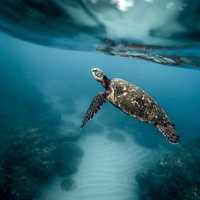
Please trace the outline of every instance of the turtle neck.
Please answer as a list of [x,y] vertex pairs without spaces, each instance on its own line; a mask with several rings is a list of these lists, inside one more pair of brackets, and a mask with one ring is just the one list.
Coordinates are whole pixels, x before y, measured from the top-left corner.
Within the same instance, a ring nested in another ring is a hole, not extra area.
[[106,78],[108,77],[106,76],[105,75],[103,81],[104,79],[103,84],[103,85],[106,90],[109,88],[110,83],[110,79]]

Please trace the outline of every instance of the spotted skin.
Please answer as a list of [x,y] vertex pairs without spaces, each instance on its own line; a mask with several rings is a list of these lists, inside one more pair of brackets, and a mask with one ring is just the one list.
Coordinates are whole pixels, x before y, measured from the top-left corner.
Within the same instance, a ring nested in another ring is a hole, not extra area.
[[142,121],[154,124],[163,135],[166,136],[170,143],[178,143],[179,138],[176,133],[174,126],[174,124],[170,121],[168,117],[162,108],[158,105],[156,101],[150,97],[147,93],[138,87],[126,81],[121,79],[116,78],[111,80],[110,89],[110,93],[107,97],[108,102],[109,101],[115,106],[121,110],[125,113]]
[[97,94],[93,99],[84,117],[82,121],[82,123],[80,127],[83,128],[94,116],[101,108],[104,103],[106,102],[106,98],[107,94],[106,92],[102,92],[102,93]]

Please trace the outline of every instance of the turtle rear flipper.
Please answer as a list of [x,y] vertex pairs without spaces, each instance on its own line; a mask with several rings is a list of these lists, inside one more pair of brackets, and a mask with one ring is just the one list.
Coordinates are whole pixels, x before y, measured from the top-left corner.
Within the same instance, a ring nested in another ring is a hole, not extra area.
[[82,123],[80,127],[82,128],[86,125],[88,121],[92,119],[94,115],[99,111],[97,110],[100,110],[102,105],[106,102],[106,92],[102,92],[104,93],[100,93],[94,97],[84,117]]
[[175,144],[179,143],[179,137],[176,133],[176,129],[175,131],[174,126],[173,124],[168,123],[163,125],[157,124],[156,126],[163,135],[167,138],[169,142]]

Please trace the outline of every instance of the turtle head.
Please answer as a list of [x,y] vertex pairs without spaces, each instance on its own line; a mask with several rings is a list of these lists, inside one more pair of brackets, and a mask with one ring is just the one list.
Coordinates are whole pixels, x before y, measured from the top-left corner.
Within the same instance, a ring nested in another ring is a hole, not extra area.
[[104,79],[105,74],[104,73],[101,69],[97,68],[93,68],[92,67],[91,72],[93,76],[97,81],[102,82]]
[[94,67],[96,68],[92,68],[91,71],[92,74],[95,79],[103,85],[103,87],[107,89],[110,83],[110,81],[101,69]]

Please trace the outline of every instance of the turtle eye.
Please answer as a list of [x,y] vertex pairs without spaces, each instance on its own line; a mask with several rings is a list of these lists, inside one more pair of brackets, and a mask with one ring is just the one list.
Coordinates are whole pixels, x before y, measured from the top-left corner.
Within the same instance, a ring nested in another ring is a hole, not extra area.
[[95,75],[100,78],[102,77],[102,73],[101,73],[97,71],[96,70]]

